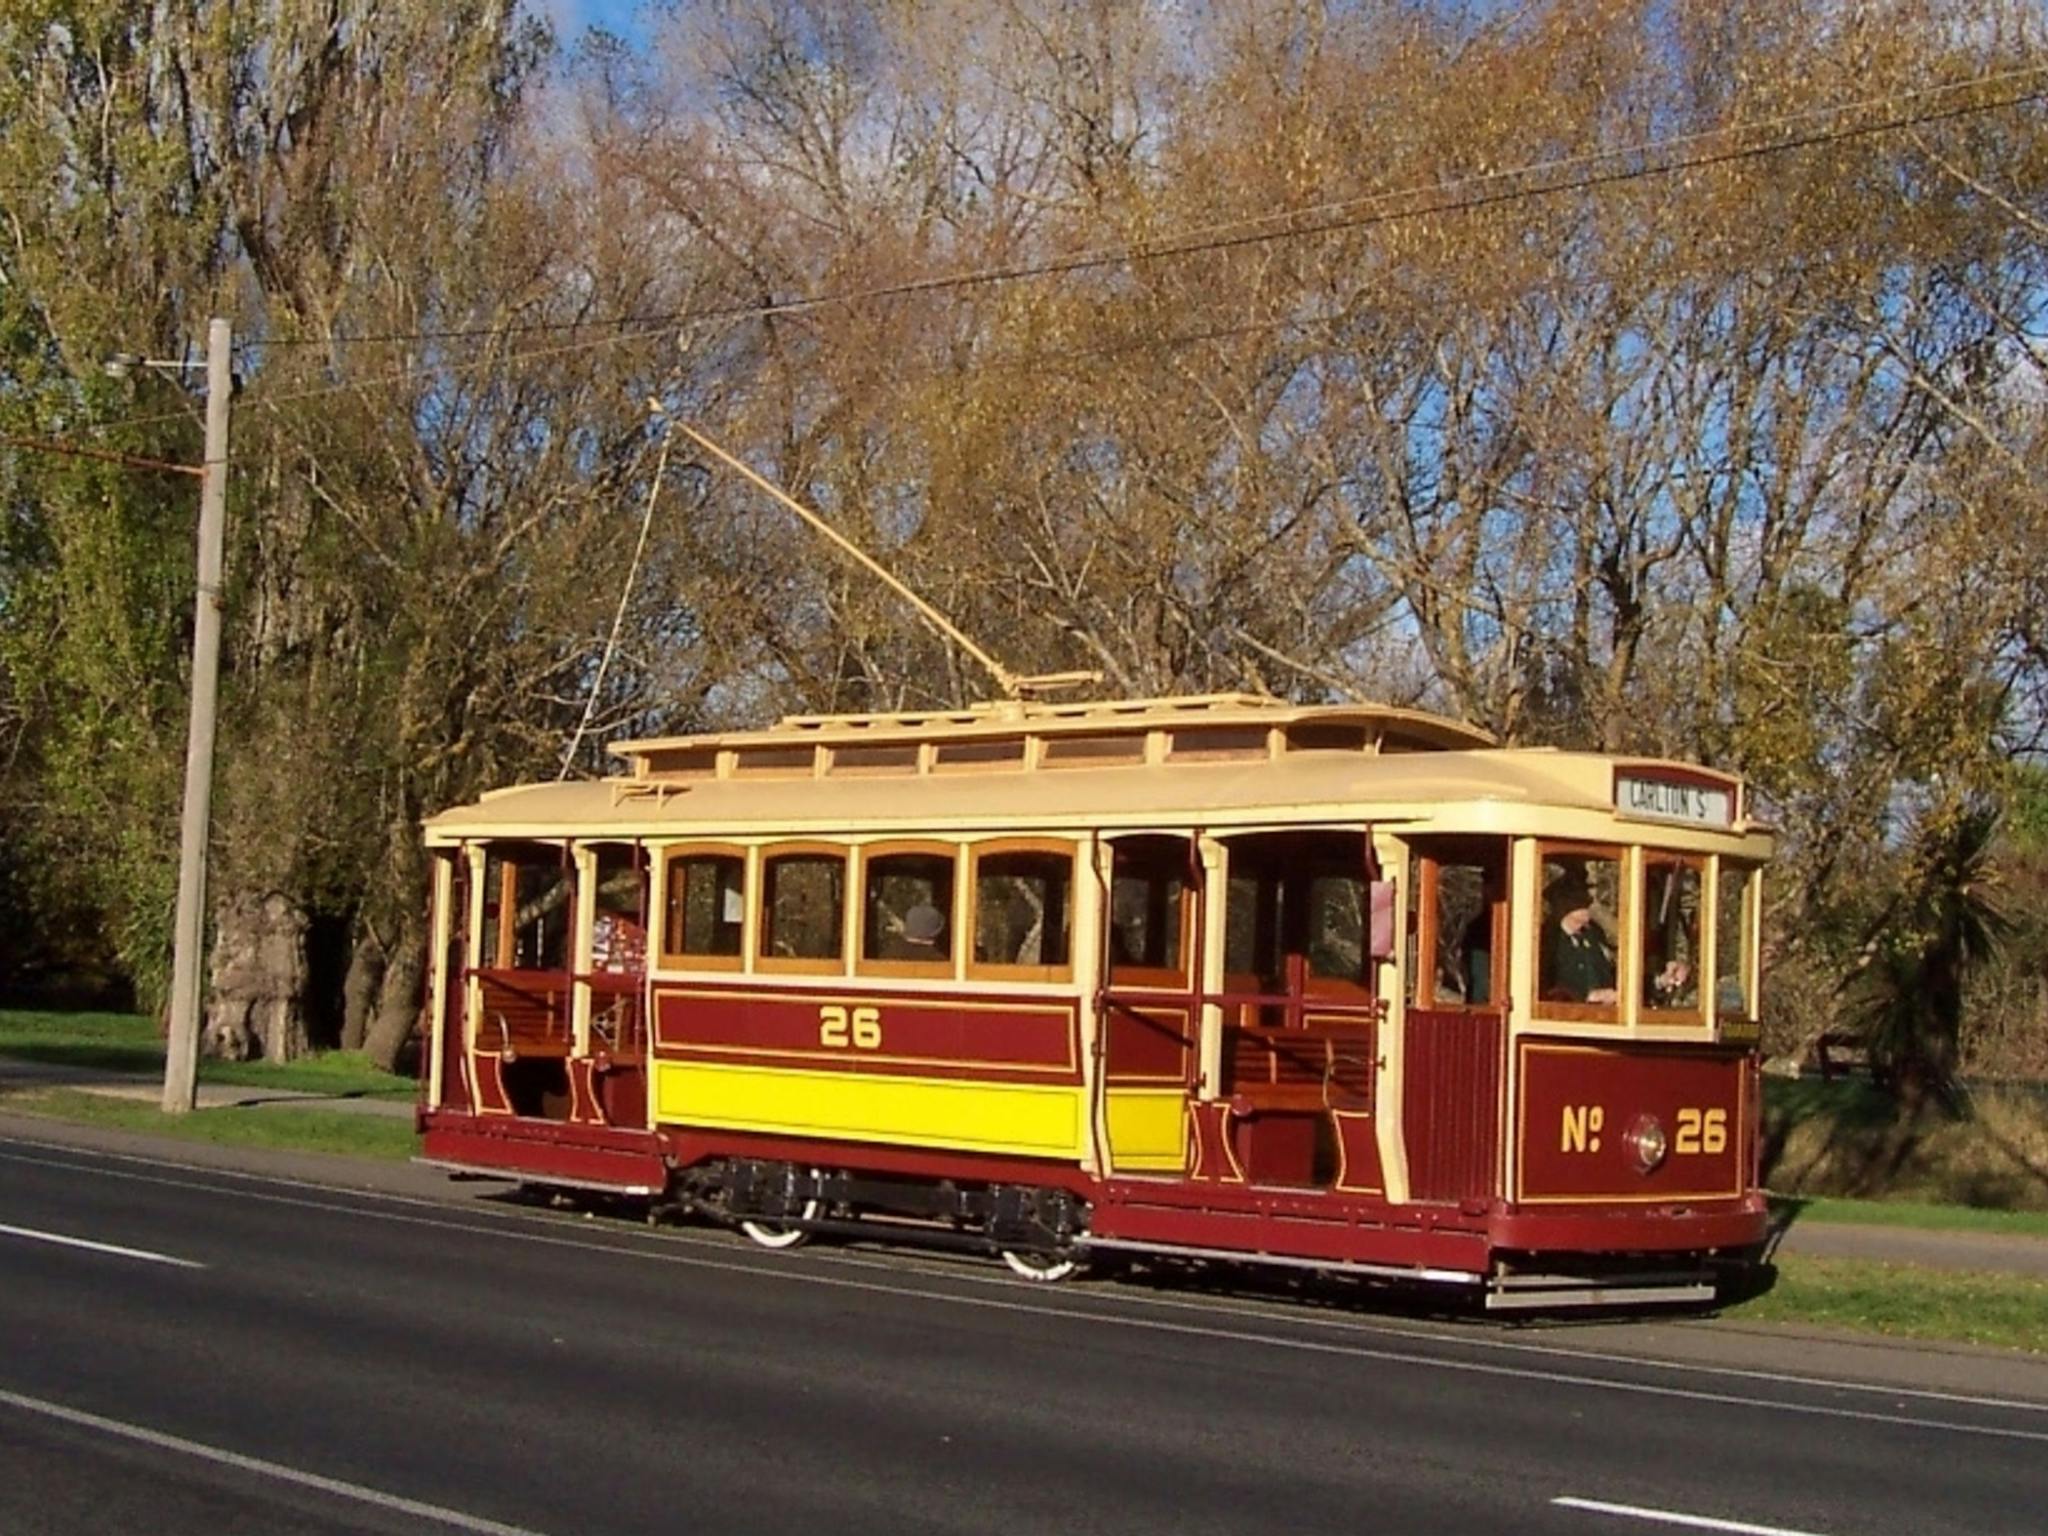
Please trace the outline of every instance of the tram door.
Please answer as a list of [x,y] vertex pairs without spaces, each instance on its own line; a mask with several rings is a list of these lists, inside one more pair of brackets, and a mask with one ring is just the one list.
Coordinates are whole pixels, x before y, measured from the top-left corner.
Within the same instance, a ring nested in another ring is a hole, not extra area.
[[1412,1199],[1438,1203],[1484,1200],[1494,1194],[1498,1181],[1509,945],[1508,842],[1502,838],[1416,838],[1410,846],[1408,996],[1404,1027],[1403,1130]]
[[1380,1006],[1373,989],[1378,963],[1390,947],[1392,890],[1372,879],[1370,848],[1363,830],[1334,828],[1247,835],[1229,839],[1224,920],[1222,1086],[1229,1105],[1228,1148],[1247,1182],[1258,1184],[1379,1192],[1378,1147],[1371,1126]]
[[641,1129],[647,1120],[646,1020],[644,1007],[650,904],[649,856],[638,843],[603,843],[582,850],[579,874],[589,885],[587,912],[588,933],[575,979],[581,1016],[580,1044],[567,1063],[573,1121]]
[[1184,1175],[1191,1164],[1188,1105],[1199,1071],[1201,870],[1196,842],[1183,836],[1133,835],[1109,843],[1108,899],[1104,916],[1104,985],[1100,997],[1105,1134],[1112,1173]]

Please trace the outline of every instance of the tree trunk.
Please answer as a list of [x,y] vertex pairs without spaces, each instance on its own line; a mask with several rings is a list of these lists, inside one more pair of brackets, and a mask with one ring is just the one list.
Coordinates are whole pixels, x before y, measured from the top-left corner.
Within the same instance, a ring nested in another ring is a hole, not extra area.
[[206,1021],[202,1033],[202,1050],[209,1056],[233,1060],[264,1059],[283,1062],[307,1055],[309,1044],[304,1004],[308,973],[305,939],[310,924],[305,912],[282,893],[240,892],[226,899],[217,910]]
[[417,918],[408,918],[400,928],[386,962],[378,992],[377,1008],[367,1030],[364,1048],[372,1064],[387,1070],[396,1070],[407,1043],[420,1019],[425,937]]
[[343,1050],[363,1050],[378,1004],[378,997],[386,967],[386,956],[380,941],[366,928],[359,928],[351,953],[343,988],[343,1017],[340,1045]]

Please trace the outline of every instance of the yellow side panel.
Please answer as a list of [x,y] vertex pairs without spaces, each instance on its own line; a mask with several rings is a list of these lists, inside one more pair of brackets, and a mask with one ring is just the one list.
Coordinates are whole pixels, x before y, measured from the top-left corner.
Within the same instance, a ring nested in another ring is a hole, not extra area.
[[1107,1094],[1110,1154],[1114,1169],[1126,1171],[1182,1171],[1187,1167],[1186,1091],[1110,1089]]
[[711,1063],[657,1062],[653,1083],[656,1121],[783,1135],[832,1138],[1031,1156],[1081,1157],[1083,1137],[1083,1090],[1077,1086],[1019,1085],[751,1067]]

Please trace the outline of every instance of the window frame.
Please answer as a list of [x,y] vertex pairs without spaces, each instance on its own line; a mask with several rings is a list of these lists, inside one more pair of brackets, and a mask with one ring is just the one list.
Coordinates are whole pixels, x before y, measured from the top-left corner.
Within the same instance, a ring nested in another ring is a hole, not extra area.
[[[1643,1024],[1705,1028],[1709,1022],[1708,1000],[1711,977],[1706,963],[1707,927],[1711,910],[1708,886],[1711,875],[1707,855],[1658,847],[1636,847],[1631,896],[1638,917],[1634,927],[1634,953],[1631,967],[1636,1020]],[[1648,868],[1652,862],[1690,866],[1699,878],[1699,898],[1694,939],[1695,1004],[1690,1008],[1670,1008],[1653,1005],[1643,995],[1647,941],[1650,933],[1647,896]]]
[[[1030,982],[1044,984],[1071,984],[1075,974],[1075,954],[1079,935],[1076,910],[1080,884],[1081,844],[1069,839],[1017,837],[992,839],[967,845],[965,900],[966,919],[960,929],[965,942],[960,957],[968,979]],[[1066,963],[1059,965],[1033,965],[978,961],[974,955],[979,916],[981,865],[984,858],[1020,854],[1065,856],[1068,862]]]
[[[478,840],[484,856],[478,896],[491,963],[476,969],[508,974],[569,977],[575,974],[578,920],[583,884],[571,839],[510,837]],[[517,921],[519,872],[525,867],[538,867],[539,860],[525,861],[505,856],[504,849],[551,850],[570,883],[564,939],[563,964],[555,967],[522,967],[515,964],[518,953]],[[495,914],[491,910],[488,871],[494,857],[499,865]]]
[[[1635,961],[1631,945],[1634,890],[1635,847],[1589,841],[1535,839],[1534,878],[1529,925],[1533,936],[1530,1017],[1570,1022],[1585,1022],[1621,1026],[1631,1015],[1628,1009],[1634,983]],[[1552,854],[1570,857],[1610,859],[1618,864],[1617,895],[1624,908],[1615,914],[1615,1002],[1597,1003],[1546,999],[1542,987],[1545,908],[1542,869]]]
[[[753,869],[745,845],[715,841],[699,841],[667,845],[659,850],[661,921],[658,961],[662,970],[738,972],[745,970],[748,947],[748,924],[755,898]],[[709,856],[735,858],[740,863],[742,903],[740,949],[733,955],[699,955],[669,947],[673,868],[688,859]]]
[[1513,846],[1507,837],[1494,837],[1499,858],[1492,870],[1493,884],[1487,900],[1492,912],[1489,957],[1489,1001],[1476,1004],[1465,998],[1446,1000],[1437,994],[1438,893],[1441,868],[1446,864],[1487,870],[1483,862],[1466,858],[1447,858],[1411,845],[1409,852],[1415,895],[1416,935],[1413,986],[1414,1007],[1424,1011],[1502,1014],[1508,1012],[1511,934],[1512,930],[1508,894]]
[[[1716,1031],[1725,1031],[1732,1021],[1742,1037],[1754,1036],[1761,1019],[1761,917],[1763,901],[1764,862],[1722,854],[1715,856],[1712,870],[1714,926],[1714,957],[1711,977],[1714,1002],[1709,1018]],[[1718,1002],[1720,980],[1728,968],[1720,949],[1721,877],[1730,870],[1742,871],[1742,912],[1738,927],[1739,951],[1735,968],[1742,982],[1743,1006],[1736,1012],[1723,1011]]]
[[[961,942],[963,901],[961,844],[931,839],[899,839],[860,845],[854,868],[858,880],[851,888],[856,897],[856,909],[851,918],[848,951],[855,975],[897,978],[952,979],[958,977],[963,949]],[[952,887],[946,912],[948,951],[945,961],[870,958],[866,957],[870,866],[877,860],[904,856],[943,859],[952,865]]]
[[[751,873],[753,880],[748,909],[752,917],[751,961],[756,972],[794,975],[843,976],[848,974],[854,924],[848,899],[854,851],[844,844],[818,840],[790,840],[766,844],[754,851]],[[777,956],[767,950],[772,940],[772,924],[770,863],[783,857],[835,858],[841,865],[841,906],[839,929],[839,951],[836,958]]]
[[[1184,992],[1193,989],[1198,899],[1206,874],[1195,839],[1173,833],[1141,832],[1119,837],[1104,837],[1101,846],[1108,852],[1107,868],[1102,873],[1101,919],[1097,941],[1102,947],[1101,972],[1104,987],[1109,990]],[[1115,921],[1116,852],[1125,844],[1144,841],[1177,843],[1185,855],[1178,917],[1177,968],[1133,964],[1117,966],[1111,934]]]

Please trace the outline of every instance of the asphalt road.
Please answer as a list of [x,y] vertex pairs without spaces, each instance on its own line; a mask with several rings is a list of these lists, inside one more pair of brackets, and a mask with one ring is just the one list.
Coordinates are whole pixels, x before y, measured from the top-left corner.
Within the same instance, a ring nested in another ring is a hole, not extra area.
[[1797,1357],[1767,1369],[1633,1360],[1559,1332],[1531,1334],[1129,1283],[1033,1288],[981,1263],[823,1247],[773,1256],[706,1229],[659,1232],[520,1207],[319,1188],[0,1138],[0,1533],[468,1532],[557,1536],[747,1532],[1552,1532],[1591,1536],[1690,1529],[1810,1533],[2037,1532],[2048,1522],[2048,1392],[1999,1395],[1810,1379]]

